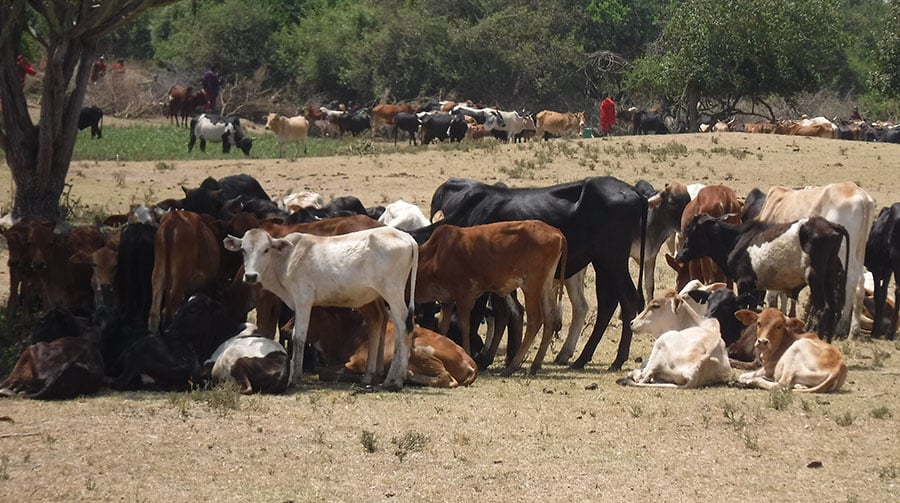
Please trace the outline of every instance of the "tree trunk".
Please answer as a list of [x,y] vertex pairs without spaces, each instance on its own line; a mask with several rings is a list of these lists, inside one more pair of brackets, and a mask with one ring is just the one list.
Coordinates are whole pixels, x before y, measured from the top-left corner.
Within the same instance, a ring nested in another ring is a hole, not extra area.
[[700,97],[700,92],[693,86],[689,86],[686,106],[687,108],[687,122],[688,132],[695,132],[699,131],[698,116],[698,108]]

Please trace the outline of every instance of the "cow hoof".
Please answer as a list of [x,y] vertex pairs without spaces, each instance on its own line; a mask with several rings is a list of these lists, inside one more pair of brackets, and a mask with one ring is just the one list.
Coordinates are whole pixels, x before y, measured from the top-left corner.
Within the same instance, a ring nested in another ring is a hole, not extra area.
[[506,367],[501,373],[501,377],[510,377],[514,374],[516,369],[510,367]]
[[583,370],[585,366],[585,363],[577,361],[573,363],[572,363],[569,368],[575,370]]
[[556,364],[561,365],[566,365],[568,364],[571,357],[572,356],[567,356],[560,354],[559,354],[554,361]]
[[382,386],[382,390],[393,392],[399,392],[403,390],[403,383],[385,382]]
[[620,363],[613,363],[608,367],[607,371],[610,372],[617,372],[621,370],[622,364]]

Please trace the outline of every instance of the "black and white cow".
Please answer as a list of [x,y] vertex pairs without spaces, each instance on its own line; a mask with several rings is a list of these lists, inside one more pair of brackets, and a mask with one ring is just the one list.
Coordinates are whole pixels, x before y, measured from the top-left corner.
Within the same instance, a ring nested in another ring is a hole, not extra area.
[[103,112],[99,107],[93,106],[82,107],[79,116],[78,125],[78,129],[82,130],[88,127],[91,127],[91,137],[93,138],[102,139],[102,126]]
[[843,298],[847,276],[840,262],[839,251],[843,240],[847,241],[849,251],[849,235],[844,227],[817,216],[786,224],[772,224],[755,220],[738,225],[727,224],[723,219],[729,215],[717,218],[702,213],[694,217],[686,228],[684,245],[676,258],[682,262],[709,257],[736,282],[739,294],[754,293],[760,296],[763,289],[789,293],[795,299],[804,286],[810,286],[810,308],[808,326],[816,326],[821,337],[831,339],[843,307]]
[[[872,273],[874,281],[874,315],[873,320],[872,337],[879,337],[884,329],[883,324],[883,314],[889,283],[893,274],[895,285],[895,299],[900,295],[900,240],[900,203],[895,203],[891,206],[883,208],[872,225],[866,247],[864,266]],[[897,329],[899,304],[895,302],[894,310],[890,317],[891,322],[886,332],[888,338],[893,339]]]
[[[631,320],[640,310],[643,302],[629,274],[628,263],[632,242],[637,239],[643,240],[646,235],[648,204],[647,198],[630,185],[613,177],[597,177],[543,188],[511,189],[454,178],[439,186],[432,199],[432,210],[436,201],[455,202],[456,209],[445,213],[447,223],[460,226],[470,226],[503,221],[536,219],[557,227],[566,237],[568,244],[568,257],[565,276],[571,278],[590,264],[594,267],[597,279],[595,286],[598,310],[595,324],[590,338],[573,366],[581,369],[589,362],[609,323],[617,305],[621,307],[622,319]],[[616,358],[610,366],[610,370],[618,370],[628,357],[632,335],[631,327],[624,322]],[[639,263],[642,277],[644,257],[642,253]],[[572,322],[583,327],[583,317]]]
[[288,354],[284,347],[270,338],[258,336],[256,325],[248,323],[241,332],[223,342],[204,363],[204,374],[217,382],[230,382],[236,384],[242,394],[263,393],[283,393],[286,389],[289,375]]
[[232,145],[237,146],[245,155],[249,155],[252,144],[252,139],[246,136],[240,124],[240,119],[235,116],[224,117],[212,114],[200,114],[199,116],[192,118],[190,125],[190,140],[188,146],[188,152],[192,150],[198,138],[200,139],[200,148],[204,153],[207,142],[217,143],[221,142],[223,146],[223,153],[229,153]]
[[498,110],[488,108],[480,109],[474,108],[464,105],[456,105],[451,111],[451,115],[463,115],[471,117],[479,124],[485,126],[485,130],[489,132],[497,128],[501,128],[506,126],[503,116]]

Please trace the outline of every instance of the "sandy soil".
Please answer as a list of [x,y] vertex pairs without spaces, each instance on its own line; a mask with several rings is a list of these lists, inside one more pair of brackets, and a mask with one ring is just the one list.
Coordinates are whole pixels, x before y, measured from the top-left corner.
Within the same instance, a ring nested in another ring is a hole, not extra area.
[[[814,397],[794,394],[787,406],[771,393],[727,387],[682,392],[624,389],[613,383],[622,373],[605,373],[618,343],[620,322],[610,326],[591,364],[582,372],[550,364],[536,377],[502,378],[492,369],[467,389],[445,390],[410,388],[400,393],[358,393],[348,385],[321,384],[311,377],[286,396],[239,397],[222,389],[194,394],[112,393],[59,403],[0,400],[0,501],[126,500],[131,501],[425,501],[470,500],[622,501],[647,498],[658,501],[896,501],[900,495],[900,444],[896,440],[900,410],[900,346],[891,342],[843,341],[839,345],[851,366],[848,382],[841,393]],[[727,184],[743,195],[753,187],[810,185],[849,180],[863,186],[882,207],[896,201],[900,192],[900,146],[764,135],[694,135],[555,141],[542,144],[411,148],[400,153],[288,160],[168,161],[164,170],[156,163],[79,162],[70,167],[71,196],[94,211],[123,212],[132,204],[180,196],[181,186],[194,187],[205,177],[249,172],[273,195],[314,189],[327,197],[354,194],[369,206],[402,198],[427,209],[433,190],[451,175],[521,186],[543,186],[590,176],[610,175],[632,182],[644,178],[659,186],[670,180]],[[637,336],[631,351],[632,358],[648,356],[652,340]],[[8,170],[0,170],[0,202],[11,200]],[[673,283],[672,272],[659,268],[656,283],[661,289]],[[558,340],[549,354],[554,357],[561,344]],[[8,278],[2,270],[0,292]]]

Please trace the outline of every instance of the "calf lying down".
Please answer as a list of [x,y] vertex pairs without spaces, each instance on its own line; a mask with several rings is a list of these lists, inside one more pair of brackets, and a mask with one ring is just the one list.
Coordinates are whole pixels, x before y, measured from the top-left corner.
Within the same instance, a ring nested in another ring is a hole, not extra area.
[[203,373],[218,382],[231,382],[237,385],[242,394],[263,393],[283,393],[286,389],[289,375],[288,356],[285,348],[274,340],[256,335],[257,326],[247,322],[243,331],[222,343],[205,363]]
[[767,308],[758,314],[749,310],[738,311],[736,315],[745,325],[756,324],[757,328],[756,348],[763,366],[756,371],[744,373],[738,377],[740,383],[769,390],[777,386],[788,386],[799,392],[825,392],[839,390],[845,381],[847,373],[847,366],[837,348],[821,339],[814,333],[799,333],[804,325],[800,319],[786,317],[781,311],[774,308]]

